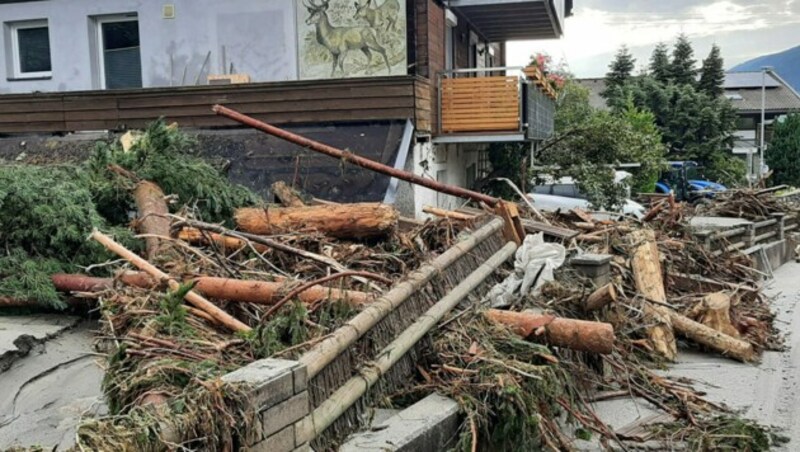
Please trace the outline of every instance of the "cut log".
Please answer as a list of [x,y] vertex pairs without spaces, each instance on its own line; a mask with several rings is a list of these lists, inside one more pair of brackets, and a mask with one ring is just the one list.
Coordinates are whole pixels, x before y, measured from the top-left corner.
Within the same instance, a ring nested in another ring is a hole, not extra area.
[[666,303],[666,298],[658,249],[653,230],[642,229],[635,231],[628,236],[631,244],[635,246],[631,262],[637,292],[646,299],[643,305],[643,311],[646,321],[651,324],[647,331],[648,337],[654,350],[666,359],[673,361],[677,358],[677,348],[670,315],[670,309],[656,303]]
[[[248,247],[247,242],[238,238],[226,236],[211,232],[204,232],[199,229],[186,227],[180,230],[178,234],[178,238],[191,244],[208,244],[211,240],[218,246],[228,251],[237,250],[244,247]],[[253,248],[260,253],[267,252],[270,248],[264,245],[256,243],[252,243]]]
[[285,233],[299,233],[318,232],[333,237],[351,239],[382,237],[394,231],[397,225],[399,214],[392,206],[378,203],[361,203],[359,204],[339,204],[335,205],[282,208],[243,208],[236,211],[235,220],[241,230],[254,234],[269,235]]
[[[110,251],[125,259],[157,280],[167,283],[171,290],[176,290],[180,288],[180,283],[145,260],[116,242],[108,236],[96,230],[91,234],[91,238],[99,242]],[[193,305],[205,312],[215,319],[216,322],[236,332],[244,332],[251,331],[250,327],[232,316],[215,305],[191,289],[185,294],[184,298]]]
[[733,324],[730,315],[730,297],[723,292],[715,292],[705,296],[702,301],[701,315],[699,319],[700,323],[724,334],[738,339],[740,336],[738,331]]
[[730,357],[743,362],[752,362],[757,360],[757,356],[751,344],[747,342],[727,335],[670,310],[672,326],[682,335],[700,344],[716,350],[725,356]]
[[[279,282],[251,281],[209,277],[196,278],[197,285],[194,287],[209,298],[268,305],[273,304],[281,298],[284,292],[288,292],[290,288],[284,283]],[[312,304],[323,300],[342,301],[354,306],[362,305],[371,302],[373,297],[365,292],[342,290],[316,285],[300,293],[297,297],[305,304]]]
[[590,294],[585,303],[584,308],[587,312],[601,309],[612,302],[617,301],[617,295],[613,284],[609,283]]
[[547,344],[579,351],[583,351],[601,354],[608,354],[612,352],[615,339],[613,325],[606,323],[560,318],[549,315],[542,315],[529,312],[516,312],[491,309],[483,313],[490,321],[507,326],[517,334],[524,338]]
[[[206,296],[211,298],[230,301],[269,305],[273,304],[282,297],[282,292],[288,292],[290,288],[285,279],[277,282],[239,280],[233,279],[210,277],[200,277],[185,282],[196,282],[195,288]],[[370,294],[359,291],[342,290],[318,285],[310,288],[299,294],[298,299],[307,304],[312,304],[323,300],[342,301],[354,306],[358,306],[371,302],[374,297]],[[57,274],[52,276],[52,281],[56,289],[62,292],[96,292],[113,288],[114,278],[99,278],[76,274]],[[154,286],[155,282],[146,272],[123,272],[116,277],[124,283],[135,287],[150,288]]]
[[[101,278],[75,274],[53,274],[51,279],[56,290],[63,292],[97,292],[113,288],[114,278]],[[141,272],[121,272],[116,276],[119,280],[128,285],[144,288],[148,288],[152,287],[157,283],[147,273]]]
[[169,212],[165,199],[165,195],[159,186],[149,181],[140,181],[136,186],[134,193],[134,197],[139,215],[137,222],[137,229],[139,233],[150,235],[145,238],[147,259],[152,259],[159,255],[162,251],[161,247],[163,242],[159,237],[170,237],[170,220],[168,216]]
[[286,207],[302,207],[306,205],[298,193],[284,182],[283,181],[279,181],[272,184],[271,191],[276,198]]

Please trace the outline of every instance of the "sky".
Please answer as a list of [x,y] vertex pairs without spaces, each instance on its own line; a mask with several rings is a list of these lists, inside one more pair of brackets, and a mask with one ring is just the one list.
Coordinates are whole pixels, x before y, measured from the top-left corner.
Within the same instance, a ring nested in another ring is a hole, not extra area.
[[600,77],[604,75],[614,54],[621,45],[627,45],[637,60],[637,71],[646,67],[653,48],[658,42],[673,43],[678,33],[685,33],[693,44],[696,59],[700,61],[707,55],[713,42],[720,46],[726,69],[755,57],[780,51],[800,45],[800,0],[766,0],[756,1],[734,0],[575,0],[573,16],[567,19],[564,36],[558,40],[520,41],[508,43],[508,66],[521,66],[527,64],[530,55],[539,52],[550,54],[555,62],[563,62],[576,77]]

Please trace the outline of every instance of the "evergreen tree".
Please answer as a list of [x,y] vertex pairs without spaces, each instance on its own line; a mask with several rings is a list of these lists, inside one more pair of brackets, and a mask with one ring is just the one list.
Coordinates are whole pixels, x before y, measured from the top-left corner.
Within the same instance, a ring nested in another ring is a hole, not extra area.
[[612,98],[619,89],[624,86],[627,81],[630,80],[635,66],[635,59],[629,51],[627,46],[623,45],[616,54],[614,59],[609,66],[609,71],[606,75],[605,82],[605,90],[600,94],[607,99]]
[[696,85],[696,74],[694,54],[693,49],[690,42],[685,34],[680,34],[673,49],[672,58],[670,65],[670,74],[672,81],[677,84]]
[[707,58],[703,61],[698,89],[712,96],[717,97],[721,96],[724,91],[723,86],[725,75],[723,67],[724,63],[720,53],[720,48],[714,44]]
[[766,162],[770,168],[774,173],[772,182],[776,184],[787,184],[795,186],[800,186],[800,154],[800,114],[795,113],[788,116],[781,121],[776,121],[774,128],[774,132],[770,144],[765,153]]
[[661,41],[655,48],[651,56],[649,68],[651,76],[657,81],[663,83],[667,83],[670,77],[670,64],[667,45]]

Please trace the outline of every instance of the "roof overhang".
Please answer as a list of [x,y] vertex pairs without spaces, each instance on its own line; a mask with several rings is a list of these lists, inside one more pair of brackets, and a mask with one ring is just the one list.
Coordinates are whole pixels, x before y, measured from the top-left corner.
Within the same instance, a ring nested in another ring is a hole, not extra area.
[[518,40],[553,39],[560,37],[563,33],[563,20],[567,13],[565,0],[449,0],[448,6],[457,11],[463,16],[490,42],[500,42]]

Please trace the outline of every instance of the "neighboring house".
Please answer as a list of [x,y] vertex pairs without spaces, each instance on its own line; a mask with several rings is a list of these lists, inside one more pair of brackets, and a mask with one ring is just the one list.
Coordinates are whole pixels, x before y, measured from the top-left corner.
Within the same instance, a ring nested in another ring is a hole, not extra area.
[[[505,69],[505,41],[559,38],[563,33],[565,18],[571,14],[572,0],[343,0],[176,0],[166,3],[137,0],[0,0],[0,46],[5,57],[0,62],[6,74],[0,82],[0,134],[49,133],[137,128],[162,115],[186,127],[229,127],[235,124],[210,112],[210,105],[220,103],[266,121],[293,128],[378,160],[448,183],[467,186],[489,171],[486,145],[497,141],[538,142],[552,134],[554,103],[520,72]],[[259,188],[277,178],[297,176],[298,170],[260,166],[259,153],[243,144],[241,168],[270,173],[251,183]],[[418,215],[425,204],[454,207],[458,201],[414,187],[412,208]],[[397,184],[375,176],[368,199],[393,201]],[[328,183],[324,192],[315,192],[314,170],[306,175],[312,193],[334,197],[338,191]],[[283,157],[281,165],[299,164]]]
[[725,97],[729,99],[738,113],[736,139],[733,152],[737,154],[757,153],[760,142],[760,136],[762,105],[762,85],[766,87],[763,92],[765,120],[765,141],[768,146],[772,133],[772,126],[775,120],[789,113],[800,112],[800,95],[789,85],[775,73],[769,72],[764,76],[761,72],[727,72],[724,84]]

